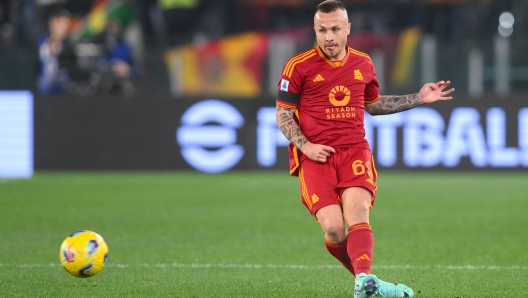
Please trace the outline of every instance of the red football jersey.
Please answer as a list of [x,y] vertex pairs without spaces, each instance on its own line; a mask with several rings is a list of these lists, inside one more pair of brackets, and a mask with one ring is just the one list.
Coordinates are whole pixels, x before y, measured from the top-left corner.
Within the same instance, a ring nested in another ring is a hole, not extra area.
[[[380,100],[379,88],[373,63],[368,55],[348,47],[346,55],[342,61],[330,61],[324,54],[318,47],[296,55],[285,64],[279,84],[279,92],[276,102],[277,106],[295,109],[296,119],[302,132],[310,142],[330,146],[334,148],[344,148],[353,147],[370,149],[369,145],[365,138],[364,121],[364,105]],[[295,146],[290,145],[290,174],[296,175],[300,153]]]

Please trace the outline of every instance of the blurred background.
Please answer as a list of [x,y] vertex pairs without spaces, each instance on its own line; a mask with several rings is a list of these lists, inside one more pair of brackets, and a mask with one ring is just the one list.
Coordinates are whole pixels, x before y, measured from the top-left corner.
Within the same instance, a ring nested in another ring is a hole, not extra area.
[[[67,91],[84,95],[107,92],[158,94],[174,96],[194,95],[247,97],[274,94],[280,69],[291,55],[314,46],[313,21],[314,8],[321,1],[311,0],[69,0],[1,0],[0,5],[0,88],[7,90],[27,90],[46,95]],[[528,2],[519,0],[345,0],[353,29],[348,42],[352,48],[369,53],[375,62],[383,93],[415,92],[423,83],[440,79],[451,79],[459,91],[478,96],[490,92],[502,95],[528,90]],[[62,24],[68,31],[64,37],[55,37],[64,44],[61,50],[47,56],[41,44],[50,36],[53,17],[62,14],[67,21]],[[44,70],[52,67],[47,60],[54,54],[58,56],[58,70],[69,70],[68,78],[48,78],[58,74]],[[43,81],[54,79],[60,81],[52,83]]]
[[[315,7],[321,1],[307,0],[0,0],[0,89],[8,93],[3,102],[4,134],[0,141],[0,154],[7,164],[24,149],[35,169],[148,169],[201,168],[188,160],[210,159],[212,164],[235,156],[241,156],[231,167],[246,159],[247,168],[272,167],[277,164],[288,164],[282,148],[278,154],[273,150],[288,144],[270,128],[274,125],[273,107],[279,77],[284,63],[294,54],[315,46],[313,19]],[[409,117],[387,118],[391,125],[367,119],[368,137],[374,150],[377,141],[392,144],[394,151],[378,153],[382,166],[452,168],[467,161],[471,167],[528,167],[528,114],[524,101],[528,87],[528,2],[524,0],[345,0],[352,28],[347,45],[369,54],[375,64],[382,94],[416,93],[424,83],[448,78],[456,89],[456,103],[425,111],[442,118],[432,126],[425,119],[417,124],[425,135],[431,127],[443,135],[433,142],[423,137],[411,152],[405,148]],[[13,137],[13,129],[20,131],[20,123],[12,117],[13,104],[23,102],[17,96],[28,99],[26,121],[28,131],[22,130],[26,142]],[[416,164],[412,152],[446,151],[451,137],[458,138],[451,155]],[[461,105],[472,106],[475,110],[465,110],[458,122],[454,108]],[[205,100],[212,100],[203,105],[216,112],[187,110]],[[493,156],[511,156],[502,161],[493,161]],[[450,122],[461,126],[459,135]],[[151,156],[158,156],[160,161],[152,162]],[[162,144],[171,145],[161,153]],[[388,133],[387,125],[396,130]]]

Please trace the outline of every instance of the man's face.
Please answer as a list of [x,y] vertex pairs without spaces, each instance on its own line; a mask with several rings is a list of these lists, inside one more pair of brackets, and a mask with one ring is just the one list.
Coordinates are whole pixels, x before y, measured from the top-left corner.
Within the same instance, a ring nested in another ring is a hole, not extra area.
[[318,46],[322,49],[326,56],[331,60],[342,60],[347,52],[344,51],[347,41],[347,37],[350,32],[350,24],[348,21],[348,17],[345,11],[339,10],[333,11],[335,12],[327,13],[317,12],[314,18],[314,27],[316,34],[317,42]]
[[63,39],[67,36],[69,32],[70,18],[66,16],[58,16],[60,17],[55,17],[51,19],[49,23],[51,36],[52,35],[58,39],[62,40]]

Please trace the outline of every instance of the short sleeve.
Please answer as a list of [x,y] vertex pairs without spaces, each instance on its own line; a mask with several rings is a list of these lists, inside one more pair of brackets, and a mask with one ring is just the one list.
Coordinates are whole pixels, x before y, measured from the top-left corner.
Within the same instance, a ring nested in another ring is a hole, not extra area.
[[370,60],[371,72],[371,78],[370,82],[366,84],[365,91],[365,104],[370,104],[375,102],[379,100],[380,99],[379,88],[379,84],[376,76],[376,72],[374,66]]
[[280,81],[278,82],[278,86],[277,105],[289,108],[295,108],[299,102],[300,97],[301,93],[302,79],[297,67],[290,69],[289,67],[290,63],[286,63],[283,69]]

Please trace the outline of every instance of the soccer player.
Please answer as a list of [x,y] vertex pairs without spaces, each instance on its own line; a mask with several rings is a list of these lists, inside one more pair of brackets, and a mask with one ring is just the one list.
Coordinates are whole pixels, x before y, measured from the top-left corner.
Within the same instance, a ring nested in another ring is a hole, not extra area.
[[454,89],[444,90],[450,85],[450,81],[425,84],[418,93],[400,96],[380,96],[374,66],[369,56],[346,46],[351,27],[344,5],[339,1],[327,0],[317,6],[314,18],[314,27],[317,40],[317,47],[296,55],[285,64],[280,81],[276,105],[277,123],[280,130],[291,143],[289,147],[290,163],[290,175],[298,176],[300,183],[301,201],[321,225],[327,250],[347,268],[355,277],[354,297],[414,297],[413,290],[406,286],[383,281],[370,273],[373,256],[373,234],[369,221],[369,212],[375,201],[377,175],[369,145],[365,138],[364,121],[364,110],[373,115],[383,115],[404,111],[420,105],[441,100],[449,100]]

